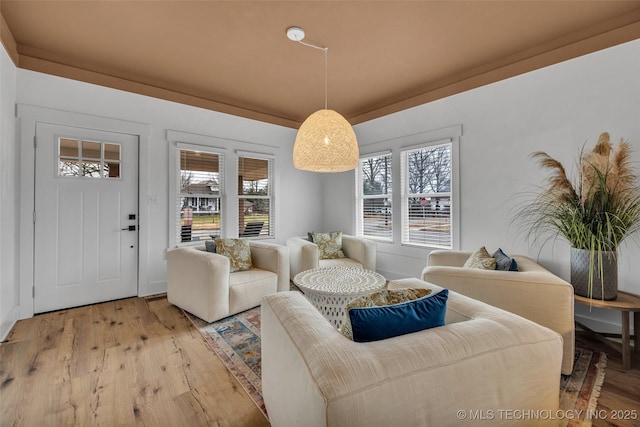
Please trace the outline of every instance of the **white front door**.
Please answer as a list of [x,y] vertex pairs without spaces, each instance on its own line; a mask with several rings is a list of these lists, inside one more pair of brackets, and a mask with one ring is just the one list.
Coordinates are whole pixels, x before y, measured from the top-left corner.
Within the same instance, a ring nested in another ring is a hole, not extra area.
[[36,127],[35,202],[34,309],[37,313],[133,296],[137,295],[138,233],[138,136],[57,125],[38,123]]

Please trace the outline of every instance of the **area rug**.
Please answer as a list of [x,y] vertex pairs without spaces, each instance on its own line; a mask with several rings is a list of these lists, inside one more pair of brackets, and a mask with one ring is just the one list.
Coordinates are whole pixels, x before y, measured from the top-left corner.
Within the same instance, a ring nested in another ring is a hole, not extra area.
[[[267,413],[262,396],[260,346],[260,307],[249,310],[209,324],[187,312],[185,314],[199,331],[215,353],[239,382],[262,412],[267,418]],[[606,353],[576,347],[574,372],[569,376],[562,375],[560,387],[560,412],[564,427],[587,427],[592,426],[588,416],[595,411],[599,394],[604,378],[606,363]]]
[[572,375],[561,375],[560,392],[560,408],[565,412],[562,425],[569,427],[591,427],[591,419],[596,410],[597,402],[604,379],[607,359],[607,353],[576,347],[574,358],[574,369]]

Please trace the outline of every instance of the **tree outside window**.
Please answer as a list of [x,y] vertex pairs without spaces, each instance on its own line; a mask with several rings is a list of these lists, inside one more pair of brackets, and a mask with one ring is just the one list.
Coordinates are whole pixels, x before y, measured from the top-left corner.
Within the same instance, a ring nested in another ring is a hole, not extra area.
[[452,248],[451,209],[452,168],[451,153],[451,143],[437,145],[402,151],[402,171],[405,182],[403,186],[403,243],[442,248]]
[[392,158],[391,154],[361,158],[356,177],[357,181],[356,186],[358,190],[357,199],[357,235],[375,239],[391,241],[393,236],[392,205]]

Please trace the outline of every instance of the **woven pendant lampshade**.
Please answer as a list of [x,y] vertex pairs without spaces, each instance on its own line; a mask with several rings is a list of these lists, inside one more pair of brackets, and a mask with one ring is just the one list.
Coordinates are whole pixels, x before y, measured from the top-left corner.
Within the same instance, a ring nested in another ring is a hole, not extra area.
[[287,31],[287,36],[290,40],[295,41],[303,45],[323,51],[325,60],[325,96],[324,109],[319,110],[312,114],[303,122],[298,131],[293,148],[293,165],[298,169],[316,172],[341,172],[355,169],[359,161],[359,151],[356,136],[350,124],[342,115],[335,111],[327,108],[327,72],[328,48],[319,46],[303,41],[305,34],[303,29],[299,27],[289,27]]
[[293,165],[298,169],[317,172],[339,172],[356,169],[359,159],[359,151],[356,136],[351,126],[345,118],[334,110],[326,109],[321,109],[310,115],[302,124],[297,134],[293,151]]

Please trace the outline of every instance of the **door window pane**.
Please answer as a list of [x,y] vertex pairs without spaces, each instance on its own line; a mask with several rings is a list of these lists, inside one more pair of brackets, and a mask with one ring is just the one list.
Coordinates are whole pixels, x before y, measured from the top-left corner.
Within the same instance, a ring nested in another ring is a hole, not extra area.
[[120,161],[120,145],[116,144],[111,144],[105,143],[104,146],[104,158],[108,160],[111,160]]
[[84,158],[97,159],[101,159],[101,143],[97,142],[83,141],[82,144],[82,157]]
[[58,176],[71,177],[102,178],[120,178],[121,169],[120,165],[121,159],[121,146],[117,144],[92,141],[82,141],[75,139],[62,137],[58,139]]
[[70,157],[79,158],[79,141],[72,139],[61,138],[59,145],[59,156],[64,157]]

